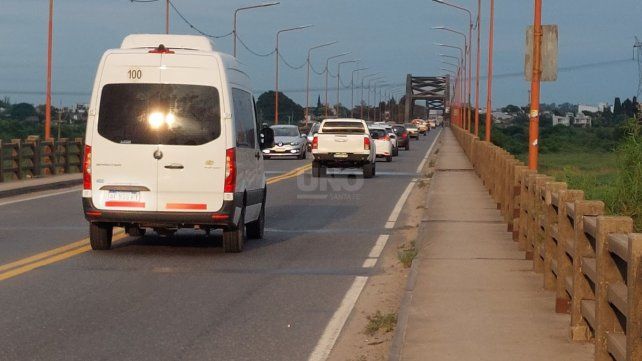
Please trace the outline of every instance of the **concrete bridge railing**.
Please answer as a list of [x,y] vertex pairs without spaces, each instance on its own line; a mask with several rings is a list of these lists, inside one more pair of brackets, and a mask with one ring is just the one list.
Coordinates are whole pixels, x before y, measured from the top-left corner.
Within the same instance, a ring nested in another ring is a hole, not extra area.
[[532,171],[508,152],[490,143],[481,140],[460,128],[452,126],[453,132],[498,206],[520,250],[525,251],[525,258],[533,261],[533,271],[543,274],[543,287],[555,293],[555,312],[570,314],[569,337],[572,341],[589,341],[595,343],[595,361],[627,361],[642,360],[642,234],[633,232],[633,221],[630,217],[604,216],[604,202],[597,200],[587,200],[582,190],[569,189],[566,183],[556,181],[549,176]]
[[26,140],[14,139],[9,142],[0,142],[0,182],[5,182],[59,174],[76,173],[81,171],[83,146],[83,140],[79,138],[72,140],[64,138],[57,140],[42,141],[36,136],[29,136]]

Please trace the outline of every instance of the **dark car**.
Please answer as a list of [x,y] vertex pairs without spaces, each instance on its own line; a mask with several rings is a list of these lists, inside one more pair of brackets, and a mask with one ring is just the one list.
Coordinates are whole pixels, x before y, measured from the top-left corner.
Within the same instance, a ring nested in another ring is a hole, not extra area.
[[394,132],[397,136],[397,146],[399,149],[404,148],[407,152],[410,148],[410,145],[409,136],[406,128],[402,125],[393,125],[392,128]]

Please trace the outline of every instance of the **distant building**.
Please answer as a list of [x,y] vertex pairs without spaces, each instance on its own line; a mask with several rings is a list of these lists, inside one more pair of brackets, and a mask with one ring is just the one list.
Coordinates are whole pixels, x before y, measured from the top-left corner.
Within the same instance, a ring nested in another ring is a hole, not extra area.
[[552,118],[552,122],[553,126],[560,125],[566,126],[570,126],[570,120],[568,116],[559,116],[553,115]]
[[513,120],[514,116],[507,113],[502,112],[498,111],[494,111],[496,112],[492,112],[492,117],[495,124],[505,124],[509,123]]
[[596,113],[600,111],[601,111],[599,106],[582,105],[578,105],[578,109],[577,113],[579,114],[583,114],[584,111],[592,113]]
[[575,118],[573,122],[574,127],[575,126],[584,127],[591,127],[592,123],[592,118],[580,112]]

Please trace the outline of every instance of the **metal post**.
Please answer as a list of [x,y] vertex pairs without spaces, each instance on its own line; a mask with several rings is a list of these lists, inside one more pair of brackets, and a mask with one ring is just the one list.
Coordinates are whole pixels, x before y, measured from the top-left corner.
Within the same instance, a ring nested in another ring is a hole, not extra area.
[[540,82],[542,70],[541,67],[541,50],[543,33],[542,24],[542,0],[535,0],[534,23],[533,59],[531,90],[531,106],[529,128],[529,170],[537,170],[538,166],[539,121],[540,101]]
[[274,124],[278,124],[279,120],[278,118],[279,116],[279,38],[281,33],[286,32],[305,29],[313,26],[311,25],[304,25],[306,26],[301,26],[284,29],[277,32],[276,37],[276,42],[275,55],[276,59],[275,64],[276,62],[275,83],[275,107]]
[[170,17],[169,13],[170,9],[170,1],[168,0],[166,0],[166,27],[165,25],[166,34],[169,34],[170,29],[169,20],[170,22]]
[[476,78],[475,101],[475,136],[479,136],[479,106],[480,84],[480,75],[481,55],[481,51],[480,47],[481,43],[481,0],[478,0],[477,21],[477,48],[476,71]]
[[[280,4],[280,2],[269,2],[271,3],[266,3],[255,5],[238,8],[234,11],[233,28],[233,56],[237,58],[237,16],[238,12],[251,9],[272,6]],[[169,25],[167,25],[168,30],[169,29]]]
[[336,112],[337,116],[340,116],[340,109],[339,105],[340,103],[340,77],[341,65],[343,64],[354,63],[360,61],[358,60],[352,60],[350,61],[339,62],[338,64],[337,73],[337,95]]
[[487,90],[486,118],[485,125],[485,141],[490,142],[491,140],[492,114],[492,91],[493,69],[493,56],[494,34],[494,0],[490,0],[489,38],[488,63]]
[[311,54],[312,50],[332,45],[337,43],[337,41],[333,41],[335,42],[331,42],[323,44],[322,44],[312,47],[308,50],[307,62],[307,66],[306,89],[306,105],[305,112],[306,124],[309,118],[309,86],[310,80],[311,58]]
[[51,136],[51,90],[52,68],[52,58],[53,36],[53,8],[54,4],[53,0],[49,0],[49,12],[48,35],[47,65],[46,92],[45,120],[45,140],[48,140]]

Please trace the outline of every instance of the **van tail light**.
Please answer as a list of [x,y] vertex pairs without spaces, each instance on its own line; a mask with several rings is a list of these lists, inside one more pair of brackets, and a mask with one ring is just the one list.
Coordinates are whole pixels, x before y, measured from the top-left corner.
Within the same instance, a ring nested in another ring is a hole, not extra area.
[[236,173],[237,173],[235,148],[230,148],[226,150],[225,180],[224,185],[224,193],[232,193],[235,191],[236,181]]
[[371,143],[370,138],[366,137],[364,137],[364,150],[370,150],[371,148]]
[[162,44],[161,43],[158,47],[153,49],[149,51],[149,53],[156,54],[174,54],[174,51],[171,50],[167,48]]
[[405,139],[406,139],[408,135],[407,132],[404,131],[402,134],[402,138]]
[[312,149],[318,149],[318,136],[314,136],[312,143]]
[[83,168],[83,190],[92,190],[91,164],[91,156],[92,158],[91,149],[91,145],[84,145]]
[[384,140],[386,141],[390,141],[390,136],[386,135],[385,137],[384,135]]

